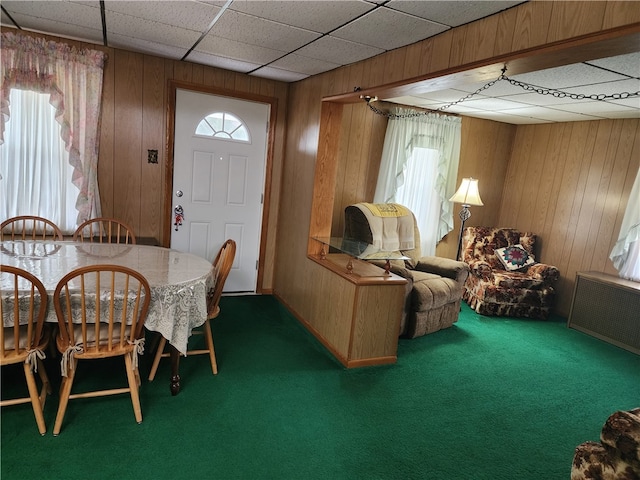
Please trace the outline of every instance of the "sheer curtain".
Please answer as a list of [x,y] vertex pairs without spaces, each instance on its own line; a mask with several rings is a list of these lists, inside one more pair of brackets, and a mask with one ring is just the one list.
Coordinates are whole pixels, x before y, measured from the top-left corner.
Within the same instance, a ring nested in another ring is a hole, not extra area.
[[614,266],[618,271],[620,277],[640,282],[640,169],[639,169],[632,188],[618,238],[610,255],[612,261]]
[[10,102],[13,107],[11,121],[7,122],[5,128],[5,142],[0,149],[0,198],[4,199],[0,206],[0,218],[6,219],[18,215],[31,215],[35,213],[54,222],[65,232],[71,232],[75,230],[77,212],[74,205],[80,190],[72,184],[73,169],[69,163],[68,154],[60,134],[61,127],[54,119],[55,110],[49,103],[49,95],[26,90],[12,89],[10,95]]
[[107,56],[104,52],[86,49],[80,50],[63,43],[8,32],[1,35],[1,63],[3,75],[0,91],[0,145],[4,142],[6,123],[10,121],[10,93],[12,89],[29,90],[50,95],[50,104],[55,108],[55,118],[61,128],[60,132],[69,156],[69,163],[73,169],[72,181],[79,191],[75,204],[78,223],[101,214],[97,180],[98,138],[104,62]]
[[453,205],[447,200],[455,193],[459,160],[461,137],[461,118],[433,113],[425,114],[414,110],[395,107],[391,111],[392,116],[389,120],[384,143],[380,170],[373,202],[380,203],[394,202],[405,205],[414,212],[421,235],[421,250],[424,255],[435,255],[436,244],[453,228]]

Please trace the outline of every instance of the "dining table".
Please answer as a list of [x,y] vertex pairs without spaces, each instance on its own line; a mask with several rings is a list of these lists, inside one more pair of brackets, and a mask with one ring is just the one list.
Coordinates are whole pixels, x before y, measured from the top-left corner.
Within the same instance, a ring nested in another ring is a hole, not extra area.
[[[33,274],[41,280],[49,296],[46,318],[47,322],[58,323],[52,299],[57,283],[70,271],[84,266],[106,264],[125,266],[140,272],[147,280],[151,288],[151,299],[144,327],[151,332],[157,332],[167,340],[170,346],[171,366],[170,389],[172,395],[177,395],[181,389],[179,367],[180,356],[187,353],[187,343],[193,329],[202,325],[207,319],[207,296],[214,286],[215,279],[211,262],[194,254],[156,246],[132,244],[118,244],[47,240],[13,240],[0,242],[0,263],[20,268]],[[12,287],[0,285],[2,289]]]

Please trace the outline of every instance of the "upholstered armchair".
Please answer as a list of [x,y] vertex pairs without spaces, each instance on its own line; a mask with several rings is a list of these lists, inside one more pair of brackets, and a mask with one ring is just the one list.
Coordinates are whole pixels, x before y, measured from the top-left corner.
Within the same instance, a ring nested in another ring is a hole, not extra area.
[[601,431],[600,442],[588,441],[581,444],[575,449],[571,472],[571,480],[627,480],[640,478],[640,408],[627,411],[616,411],[606,421]]
[[[433,256],[422,256],[420,248],[420,233],[417,227],[413,213],[405,209],[409,217],[411,242],[407,245],[401,237],[398,251],[408,258],[407,260],[392,260],[390,271],[408,280],[405,293],[405,299],[401,321],[400,336],[413,338],[438,331],[451,326],[458,320],[463,288],[469,269],[464,262]],[[365,210],[367,204],[355,204],[345,208],[345,226],[344,237],[372,244],[376,242],[374,233],[370,224],[371,215]],[[406,230],[402,221],[398,221],[398,228]],[[372,261],[383,268],[385,261]]]
[[536,235],[528,232],[521,232],[515,229],[507,228],[479,227],[475,226],[465,228],[462,241],[462,260],[470,266],[470,273],[466,281],[463,296],[465,301],[479,314],[488,315],[547,319],[555,297],[554,284],[560,276],[557,267],[536,262],[534,254]]

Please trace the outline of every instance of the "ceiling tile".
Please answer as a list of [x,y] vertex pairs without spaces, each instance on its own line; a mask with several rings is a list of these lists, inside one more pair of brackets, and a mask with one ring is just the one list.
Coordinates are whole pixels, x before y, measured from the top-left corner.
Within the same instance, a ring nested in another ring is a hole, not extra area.
[[163,44],[156,42],[133,38],[117,34],[112,34],[108,36],[109,45],[113,47],[126,49],[131,51],[143,53],[160,56],[172,59],[181,59],[187,51],[185,49]]
[[385,101],[403,105],[411,105],[428,108],[432,105],[439,103],[438,101],[425,99],[417,96],[402,96],[400,97],[388,98],[382,99]]
[[508,115],[517,115],[536,118],[556,122],[585,121],[596,120],[600,120],[598,116],[583,115],[578,113],[568,112],[540,107],[531,106],[529,107],[514,109],[508,111]]
[[484,111],[473,115],[473,117],[484,119],[497,121],[512,124],[530,124],[553,123],[553,120],[549,120],[523,115],[517,115],[505,113]]
[[394,9],[449,26],[458,26],[493,14],[524,2],[520,1],[507,1],[505,0],[493,1],[482,0],[478,1],[459,1],[452,2],[451,0],[441,1],[393,0],[385,6]]
[[[96,1],[93,6],[78,4],[67,1],[50,2],[42,1],[2,1],[2,5],[20,27],[24,29],[45,32],[55,32],[58,36],[103,44],[102,27],[99,5]],[[3,24],[14,26],[3,13]]]
[[449,28],[420,18],[382,7],[371,12],[332,33],[332,36],[346,40],[372,46],[386,50],[390,50],[419,41],[445,31]]
[[498,111],[509,110],[519,108],[527,107],[527,105],[501,98],[493,98],[479,96],[464,102],[466,106],[482,110]]
[[92,4],[81,3],[77,3],[66,0],[56,1],[12,1],[2,0],[2,6],[19,24],[23,28],[33,28],[24,16],[22,22],[18,22],[17,14],[25,15],[34,21],[39,21],[48,20],[71,26],[74,25],[102,31],[101,16],[99,2],[92,2]]
[[48,32],[55,31],[57,36],[65,38],[73,39],[103,45],[103,38],[102,29],[97,29],[55,21],[32,17],[19,14],[11,14],[15,21],[24,29],[39,32]]
[[315,58],[329,62],[345,65],[359,61],[379,54],[384,52],[384,50],[336,38],[332,36],[325,36],[312,43],[296,51],[296,53],[307,57]]
[[286,70],[293,72],[302,73],[309,75],[313,75],[331,70],[341,66],[338,64],[332,63],[317,59],[306,57],[293,53],[292,53],[270,64],[269,66]]
[[515,75],[511,78],[518,81],[531,84],[542,87],[559,89],[581,85],[607,82],[625,79],[626,77],[614,72],[610,72],[581,63],[560,67],[542,70],[519,75]]
[[227,10],[214,26],[210,33],[214,35],[244,43],[282,51],[290,51],[298,48],[322,36],[317,33],[259,18],[233,11]]
[[197,51],[193,51],[188,55],[188,60],[194,62],[238,72],[245,73],[250,72],[260,67],[262,64],[253,63],[209,54]]
[[156,22],[160,24],[170,25],[196,31],[203,32],[221,9],[219,7],[194,1],[155,1],[152,9],[145,1],[122,1],[106,0],[105,5],[106,15],[108,24],[111,24],[109,17],[110,13],[117,13],[134,17],[144,20]]
[[285,55],[288,52],[275,50],[256,45],[252,45],[209,34],[195,47],[195,51],[258,64],[262,64],[271,62]]
[[308,77],[308,75],[303,74],[275,68],[271,67],[263,67],[250,74],[264,78],[281,81],[288,82],[293,82],[301,80]]
[[271,0],[269,1],[236,1],[231,4],[230,9],[284,24],[322,33],[326,33],[348,22],[353,18],[363,14],[376,6],[364,1],[356,0],[329,1],[325,0],[317,1],[312,0],[300,1],[289,1]]
[[640,77],[640,52],[636,52],[630,54],[622,55],[603,59],[591,60],[586,63],[604,68],[634,77]]
[[151,21],[143,20],[127,15],[112,12],[108,14],[107,23],[107,34],[109,43],[111,35],[119,35],[162,44],[180,48],[188,49],[197,41],[200,36],[200,32],[192,30],[166,25]]
[[[525,92],[522,88],[511,84],[507,79],[497,81],[491,86],[483,90],[479,94],[494,96],[516,95]],[[466,94],[475,92],[486,85],[491,82],[480,82],[482,83],[477,83],[462,85],[456,85],[456,89]]]
[[[428,92],[420,95],[418,95],[422,98],[430,100],[435,101],[447,103],[455,102],[465,97],[468,93],[455,89],[449,89],[445,90]],[[474,98],[487,98],[480,95],[473,97]]]
[[[562,104],[549,107],[550,109],[566,111],[567,112],[590,114],[596,116],[602,116],[604,112],[627,112],[635,110],[627,106],[609,103],[610,102],[594,101],[589,101],[576,104]],[[640,111],[636,111],[636,115],[640,115]]]

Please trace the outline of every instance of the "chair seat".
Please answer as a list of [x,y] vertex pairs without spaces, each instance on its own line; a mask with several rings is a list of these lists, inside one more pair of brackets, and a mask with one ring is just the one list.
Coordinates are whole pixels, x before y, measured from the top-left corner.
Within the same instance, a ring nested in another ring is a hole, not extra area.
[[[13,333],[13,327],[4,327],[4,339],[5,337],[4,345],[6,350],[11,350],[15,348],[15,343]],[[28,335],[27,326],[25,325],[20,328],[20,336],[18,342],[20,350],[26,348],[29,339]],[[46,347],[47,343],[47,331],[44,331],[41,339],[40,344],[37,348],[42,349]]]
[[[99,345],[104,346],[109,344],[108,335],[109,325],[107,324],[101,323],[99,327],[99,334],[100,340]],[[87,330],[87,348],[96,347],[96,335],[94,327],[94,324],[89,324]],[[117,348],[123,351],[130,351],[134,348],[133,344],[129,344],[126,340],[131,334],[131,326],[126,326],[124,330],[124,342],[123,346]],[[79,325],[74,330],[73,345],[82,345],[83,341],[80,325]],[[67,347],[64,343],[64,340],[58,335],[57,340],[58,348],[62,351]],[[75,354],[79,358],[93,356],[90,351]],[[119,331],[121,323],[114,323],[114,331]],[[120,343],[118,339],[114,338],[111,343],[114,347]]]
[[498,287],[505,288],[534,289],[544,287],[544,279],[532,277],[524,273],[516,271],[510,272],[505,270],[505,271],[494,270],[493,275],[493,284]]
[[413,308],[417,311],[423,311],[430,310],[461,299],[462,295],[462,290],[459,283],[453,279],[429,273],[417,271],[410,271],[413,278],[413,291],[412,296]]

